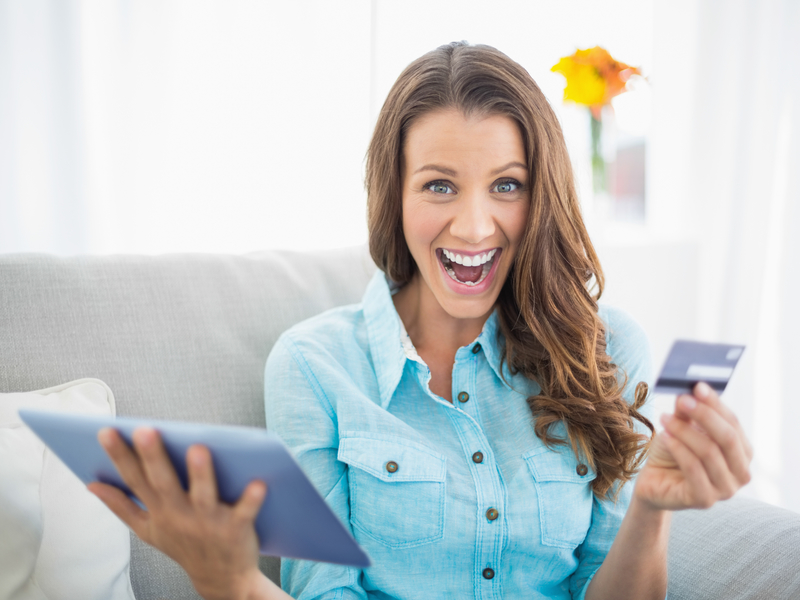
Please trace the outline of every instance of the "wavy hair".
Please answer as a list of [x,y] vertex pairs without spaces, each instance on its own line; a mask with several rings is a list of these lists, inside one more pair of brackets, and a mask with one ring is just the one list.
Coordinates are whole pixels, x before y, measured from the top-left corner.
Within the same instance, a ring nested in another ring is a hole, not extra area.
[[[644,423],[653,433],[653,426],[639,411],[647,397],[647,383],[638,383],[632,406],[621,397],[628,380],[606,353],[605,327],[598,315],[598,301],[605,285],[602,270],[582,219],[571,166],[561,128],[550,105],[532,78],[522,67],[492,47],[455,42],[428,53],[409,65],[394,84],[380,113],[367,154],[366,185],[368,196],[369,248],[374,261],[395,283],[409,282],[416,269],[402,230],[402,156],[405,137],[416,119],[428,112],[455,108],[467,115],[505,115],[517,123],[525,146],[531,193],[529,217],[524,237],[498,299],[499,323],[505,342],[502,355],[512,373],[520,373],[539,384],[542,392],[527,399],[533,415],[535,434],[550,447],[569,444],[578,459],[586,461],[596,472],[592,491],[599,497],[615,497],[622,485],[634,476],[645,456],[651,438],[634,431],[634,419]],[[566,439],[552,429],[559,423],[565,424]]]

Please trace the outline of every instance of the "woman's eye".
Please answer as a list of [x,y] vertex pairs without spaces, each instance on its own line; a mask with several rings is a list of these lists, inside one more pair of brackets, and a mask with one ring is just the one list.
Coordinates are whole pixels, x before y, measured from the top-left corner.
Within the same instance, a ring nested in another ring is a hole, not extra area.
[[425,185],[424,188],[438,194],[446,194],[453,193],[452,188],[447,184],[443,182],[432,182]]
[[501,193],[507,193],[517,191],[519,190],[521,186],[518,182],[512,181],[505,181],[498,183],[495,187],[495,191]]

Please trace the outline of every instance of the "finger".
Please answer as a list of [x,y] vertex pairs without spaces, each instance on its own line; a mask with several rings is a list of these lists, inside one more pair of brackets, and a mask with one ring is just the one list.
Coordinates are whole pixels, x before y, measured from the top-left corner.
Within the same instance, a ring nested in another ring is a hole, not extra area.
[[704,433],[693,428],[690,424],[666,414],[660,418],[666,430],[670,434],[682,442],[702,463],[709,480],[717,492],[718,497],[726,499],[731,497],[738,489],[740,485],[731,471],[718,445]]
[[234,506],[234,515],[243,522],[254,522],[265,499],[267,491],[267,487],[264,482],[256,480],[251,482],[245,489],[240,498]]
[[96,496],[121,520],[138,535],[147,520],[147,513],[138,506],[123,492],[117,487],[97,482],[88,483],[87,489]]
[[148,482],[139,459],[134,452],[122,438],[118,432],[111,428],[102,428],[98,433],[98,440],[111,459],[123,480],[134,494],[146,505],[154,504],[156,497]]
[[727,420],[713,407],[703,402],[698,402],[691,396],[680,396],[679,403],[681,408],[693,421],[697,423],[708,436],[719,448],[728,467],[741,486],[750,480],[749,469],[750,459],[747,453],[744,434]]
[[198,509],[210,513],[218,504],[217,484],[210,452],[206,447],[199,445],[192,445],[187,452],[187,460],[189,479],[189,495],[192,502]]
[[185,499],[185,495],[174,468],[157,431],[149,427],[139,427],[132,434],[134,446],[140,457],[144,473],[151,487],[162,497],[167,498],[173,502],[180,502]]
[[717,498],[712,485],[700,460],[685,444],[665,430],[662,434],[668,449],[673,457],[685,479],[686,483],[683,494],[687,508],[708,508],[713,505]]
[[696,399],[708,405],[722,415],[722,417],[736,429],[744,443],[746,454],[750,460],[753,456],[753,449],[736,414],[727,406],[721,400],[720,395],[704,382],[700,382],[694,386],[693,394]]

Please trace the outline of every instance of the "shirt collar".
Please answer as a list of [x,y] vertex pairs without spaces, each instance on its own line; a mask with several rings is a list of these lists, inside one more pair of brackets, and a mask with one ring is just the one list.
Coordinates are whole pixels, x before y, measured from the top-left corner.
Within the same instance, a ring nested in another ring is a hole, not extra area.
[[499,329],[498,314],[498,309],[496,309],[491,313],[483,327],[482,331],[476,341],[480,343],[482,349],[485,354],[487,361],[498,378],[508,389],[512,389],[510,384],[511,374],[508,368],[507,362],[501,365],[502,359],[502,351],[505,341],[503,336]]
[[401,321],[394,306],[387,278],[383,271],[378,270],[368,285],[363,300],[363,309],[374,367],[377,378],[380,395],[380,406],[386,409],[401,378],[405,366],[406,356],[401,341]]
[[[402,376],[406,360],[413,360],[424,364],[411,343],[392,300],[392,292],[387,276],[379,269],[369,283],[363,299],[363,309],[370,345],[370,349],[378,382],[380,394],[380,406],[386,409]],[[506,364],[501,366],[501,349],[504,342],[499,331],[498,312],[496,308],[488,318],[478,338],[468,346],[470,352],[478,342],[486,356],[487,361],[498,378],[508,389],[512,389],[509,383],[511,375]]]

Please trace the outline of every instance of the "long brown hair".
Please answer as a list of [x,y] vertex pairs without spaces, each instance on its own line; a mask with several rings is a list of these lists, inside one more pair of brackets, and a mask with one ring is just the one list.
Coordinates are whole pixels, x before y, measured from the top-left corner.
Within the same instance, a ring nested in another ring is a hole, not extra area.
[[[526,70],[493,47],[455,42],[425,54],[407,67],[392,88],[379,115],[367,155],[366,185],[368,194],[369,247],[373,260],[393,281],[402,284],[412,279],[416,266],[406,244],[402,227],[402,157],[404,140],[411,125],[423,114],[454,107],[466,114],[499,114],[517,122],[525,145],[532,201],[526,232],[498,300],[500,329],[505,339],[503,357],[512,373],[520,373],[539,384],[542,393],[527,399],[535,419],[535,432],[548,446],[569,444],[578,459],[587,461],[597,474],[592,489],[598,497],[614,497],[621,487],[613,483],[630,481],[646,454],[649,438],[634,431],[634,418],[653,430],[652,424],[638,412],[647,397],[647,384],[637,384],[634,405],[629,405],[621,395],[627,382],[606,352],[605,329],[596,305],[605,284],[601,267],[582,220],[572,170],[561,128],[548,102]],[[566,426],[567,440],[553,434],[550,428],[561,421]]]

